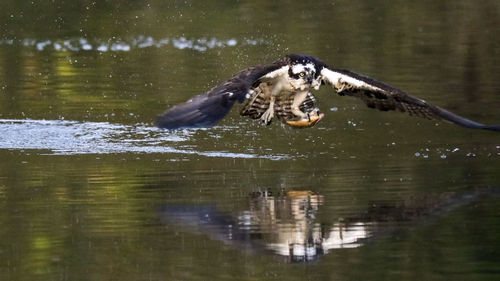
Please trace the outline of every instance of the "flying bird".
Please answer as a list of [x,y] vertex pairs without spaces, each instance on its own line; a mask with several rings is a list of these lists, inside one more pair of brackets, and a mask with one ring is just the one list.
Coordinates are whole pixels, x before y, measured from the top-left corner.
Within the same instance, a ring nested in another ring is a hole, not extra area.
[[239,115],[259,120],[266,125],[276,118],[284,123],[293,127],[311,127],[324,116],[316,106],[317,100],[310,90],[318,90],[320,86],[326,84],[331,86],[338,95],[355,97],[361,99],[368,107],[384,111],[394,110],[407,113],[411,115],[433,120],[446,120],[461,126],[469,128],[500,131],[500,125],[485,125],[460,116],[408,94],[403,91],[377,80],[346,70],[330,67],[320,60],[312,56],[300,54],[290,54],[268,65],[254,66],[239,72],[228,80],[216,86],[207,92],[194,97],[183,103],[173,106],[158,117],[157,126],[161,128],[172,129],[203,127],[213,126],[226,116],[235,102],[245,103]]

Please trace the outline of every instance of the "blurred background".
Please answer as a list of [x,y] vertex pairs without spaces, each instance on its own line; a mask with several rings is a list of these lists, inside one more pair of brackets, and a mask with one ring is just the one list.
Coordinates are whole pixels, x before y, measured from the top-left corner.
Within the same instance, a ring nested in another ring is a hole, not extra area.
[[496,196],[500,181],[500,134],[493,132],[464,129],[451,124],[420,119],[393,112],[379,112],[366,108],[361,101],[339,96],[326,86],[315,94],[325,118],[313,128],[297,130],[275,123],[266,127],[238,115],[239,105],[214,128],[171,132],[154,128],[155,117],[167,108],[207,90],[248,66],[269,63],[291,52],[314,55],[334,67],[349,69],[385,82],[436,105],[481,123],[500,124],[500,1],[376,1],[22,1],[4,0],[0,4],[0,247],[0,279],[11,280],[333,280],[442,279],[497,280],[500,274],[499,207]]

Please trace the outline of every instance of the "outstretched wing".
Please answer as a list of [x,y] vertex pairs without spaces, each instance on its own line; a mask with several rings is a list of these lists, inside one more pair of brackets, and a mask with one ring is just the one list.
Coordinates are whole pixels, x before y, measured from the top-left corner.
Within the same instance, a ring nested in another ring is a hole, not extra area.
[[261,79],[269,78],[286,73],[285,67],[288,63],[284,60],[280,60],[266,66],[258,66],[249,68],[240,72],[225,82],[213,88],[209,91],[194,97],[185,102],[172,107],[158,117],[157,122],[157,126],[161,128],[172,129],[200,127],[209,127],[214,125],[224,117],[230,110],[236,101],[243,102],[247,95],[251,87]]
[[325,67],[320,71],[323,81],[331,85],[340,96],[347,95],[362,99],[368,107],[378,109],[383,111],[396,110],[407,113],[411,115],[436,120],[443,119],[464,127],[478,129],[482,129],[500,131],[500,125],[485,125],[465,118],[420,99],[412,96],[398,89],[386,84],[368,77],[346,70],[336,69]]

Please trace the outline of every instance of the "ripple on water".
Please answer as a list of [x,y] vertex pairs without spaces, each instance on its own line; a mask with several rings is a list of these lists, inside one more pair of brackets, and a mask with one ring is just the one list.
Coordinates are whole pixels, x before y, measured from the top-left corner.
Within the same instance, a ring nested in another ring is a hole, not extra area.
[[104,122],[84,122],[61,120],[28,120],[0,119],[0,149],[28,149],[47,150],[56,155],[127,153],[168,153],[198,155],[209,157],[246,158],[262,158],[276,160],[286,158],[286,155],[262,155],[247,153],[234,153],[222,151],[201,151],[195,147],[188,149],[175,148],[192,138],[197,129],[168,131],[140,124],[132,126],[121,125]]

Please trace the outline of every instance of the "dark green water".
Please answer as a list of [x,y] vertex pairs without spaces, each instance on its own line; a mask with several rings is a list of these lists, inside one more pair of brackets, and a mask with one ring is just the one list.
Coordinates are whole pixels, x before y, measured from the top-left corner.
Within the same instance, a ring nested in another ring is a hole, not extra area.
[[0,280],[497,280],[500,276],[500,134],[466,129],[445,123],[423,120],[392,112],[382,113],[370,110],[357,100],[339,97],[324,86],[317,94],[326,117],[313,128],[296,130],[276,124],[266,127],[238,116],[237,108],[215,128],[169,132],[154,128],[155,116],[172,105],[204,91],[250,65],[265,64],[293,51],[313,55],[336,67],[345,68],[382,80],[439,106],[483,123],[500,123],[500,3],[496,1],[313,1],[145,1],[5,1],[0,5]]

